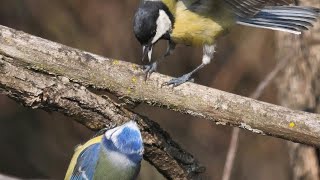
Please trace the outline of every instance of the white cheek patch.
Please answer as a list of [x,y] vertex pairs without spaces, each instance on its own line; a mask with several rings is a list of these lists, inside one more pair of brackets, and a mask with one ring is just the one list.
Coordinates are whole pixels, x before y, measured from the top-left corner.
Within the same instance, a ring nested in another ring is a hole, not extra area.
[[159,10],[159,16],[156,23],[157,23],[157,25],[156,34],[152,40],[152,44],[153,44],[157,41],[165,34],[169,31],[171,30],[172,26],[172,25],[171,21],[169,17],[164,10]]

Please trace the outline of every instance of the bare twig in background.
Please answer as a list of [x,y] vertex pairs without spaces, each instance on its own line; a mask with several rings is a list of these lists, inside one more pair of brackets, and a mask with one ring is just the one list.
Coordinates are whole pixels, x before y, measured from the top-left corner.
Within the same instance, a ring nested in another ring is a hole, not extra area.
[[[6,59],[9,64],[30,69],[34,72],[59,76],[64,76],[73,81],[87,87],[92,87],[98,89],[106,90],[121,98],[126,98],[134,102],[144,102],[151,105],[163,107],[172,110],[208,119],[219,124],[228,124],[242,128],[258,134],[268,135],[316,146],[320,146],[320,115],[300,111],[296,111],[244,97],[221,91],[192,83],[186,83],[176,88],[164,87],[160,85],[169,80],[170,77],[155,73],[146,83],[141,73],[143,72],[134,64],[117,60],[107,59],[100,56],[75,49],[8,28],[0,26],[0,54],[12,58]],[[292,124],[296,125],[294,127],[290,126]]]
[[[230,179],[234,163],[234,160],[237,152],[239,139],[240,129],[238,128],[233,128],[229,147],[223,173],[222,178],[222,180],[228,180]],[[287,57],[280,60],[280,61],[275,67],[266,77],[258,86],[254,92],[249,96],[254,99],[259,99],[265,89],[268,85],[272,83],[272,82],[279,73],[288,63],[291,58]]]
[[[320,113],[318,108],[320,103],[319,99],[320,95],[320,55],[320,24],[316,23],[312,30],[304,33],[300,38],[293,37],[292,35],[281,33],[277,34],[277,40],[279,52],[277,53],[281,56],[292,54],[294,56],[290,61],[285,71],[283,72],[278,80],[278,86],[279,90],[278,97],[281,105],[295,109],[308,111],[318,113]],[[288,148],[292,172],[291,173],[291,179],[296,180],[319,180],[319,169],[318,158],[316,154],[316,148],[300,144],[288,142]],[[299,0],[300,5],[316,7],[320,6],[319,0]]]
[[266,87],[272,83],[272,82],[279,73],[282,69],[283,70],[288,63],[292,56],[288,57],[281,58],[277,65],[275,67],[266,77],[258,86],[256,90],[250,95],[250,98],[257,99],[259,99]]
[[231,139],[229,147],[227,154],[227,156],[223,172],[222,179],[223,180],[229,180],[231,176],[231,174],[233,167],[235,156],[238,148],[238,144],[240,129],[238,128],[233,128],[232,132]]
[[[282,105],[296,109],[311,111],[316,112],[315,110],[318,102],[317,101],[319,91],[315,89],[318,85],[319,88],[319,78],[317,74],[320,72],[316,73],[315,69],[317,69],[319,64],[314,64],[317,60],[316,56],[305,57],[305,55],[309,56],[308,54],[304,54],[303,56],[301,52],[292,52],[291,48],[292,49],[299,48],[303,40],[299,39],[293,40],[292,41],[293,37],[289,35],[280,34],[278,35],[279,41],[279,47],[291,47],[289,51],[295,54],[295,58],[292,59],[292,63],[289,64],[287,69],[283,73],[278,82],[279,94],[279,100]],[[292,167],[292,179],[296,180],[300,179],[313,180],[319,180],[319,172],[316,153],[315,149],[312,147],[300,144],[297,144],[289,142],[288,147],[290,158],[290,163]],[[309,51],[305,46],[303,51]],[[288,51],[282,52],[287,53]]]

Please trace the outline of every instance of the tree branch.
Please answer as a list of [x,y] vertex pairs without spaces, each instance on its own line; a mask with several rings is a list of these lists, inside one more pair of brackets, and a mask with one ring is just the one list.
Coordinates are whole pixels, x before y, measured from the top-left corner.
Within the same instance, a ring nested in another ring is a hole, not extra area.
[[159,125],[145,117],[137,115],[114,103],[110,98],[98,96],[79,84],[70,82],[67,77],[57,77],[50,75],[37,72],[20,67],[10,63],[19,61],[19,60],[0,55],[0,93],[5,94],[28,107],[43,109],[49,111],[57,111],[69,116],[74,117],[77,121],[94,130],[101,129],[109,125],[119,125],[129,120],[135,118],[139,126],[143,136],[145,149],[144,158],[152,164],[166,177],[170,179],[185,179],[198,176],[205,169],[196,162],[193,156],[181,149],[178,144],[173,141],[168,134],[161,129]]
[[143,102],[155,106],[160,106],[172,110],[208,119],[219,124],[228,124],[242,128],[258,134],[264,134],[311,145],[320,146],[320,115],[298,111],[254,100],[192,83],[186,83],[176,88],[164,87],[160,85],[171,78],[154,72],[150,80],[145,82],[142,72],[138,66],[134,64],[113,59],[108,59],[100,56],[75,49],[18,31],[6,27],[0,26],[0,54],[14,58],[8,61],[9,63],[43,73],[68,77],[72,81],[88,87],[106,90],[120,97],[128,99],[135,102]]

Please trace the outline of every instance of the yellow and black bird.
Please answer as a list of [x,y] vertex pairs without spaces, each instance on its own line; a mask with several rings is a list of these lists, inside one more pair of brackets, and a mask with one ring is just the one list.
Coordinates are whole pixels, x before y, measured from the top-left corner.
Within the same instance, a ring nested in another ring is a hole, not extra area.
[[319,8],[298,6],[291,5],[291,0],[144,0],[139,7],[134,18],[134,32],[136,37],[143,47],[143,56],[142,61],[147,56],[151,62],[152,48],[159,40],[163,39],[168,41],[168,48],[165,54],[160,58],[156,60],[146,67],[145,72],[147,76],[156,70],[158,62],[173,52],[176,44],[182,44],[194,46],[203,46],[203,51],[202,64],[190,72],[178,78],[172,79],[164,85],[170,85],[177,86],[190,80],[192,75],[200,69],[209,64],[215,51],[215,47],[216,39],[233,26],[237,24],[286,32],[298,34],[312,26],[312,24],[316,22],[320,12]]

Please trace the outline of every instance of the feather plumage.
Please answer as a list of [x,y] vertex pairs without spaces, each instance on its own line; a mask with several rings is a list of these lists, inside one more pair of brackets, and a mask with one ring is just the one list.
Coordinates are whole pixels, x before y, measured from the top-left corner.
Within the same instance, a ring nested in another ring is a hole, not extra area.
[[293,2],[290,0],[176,0],[169,0],[172,2],[176,2],[175,16],[176,20],[172,34],[172,38],[179,43],[190,45],[197,45],[210,44],[214,43],[215,39],[225,31],[237,23],[242,25],[288,32],[296,34],[300,34],[303,30],[308,30],[316,21],[319,16],[319,9],[306,7],[288,5]]
[[[90,178],[88,179],[92,179],[95,166],[95,165],[97,161],[97,157],[94,153],[99,153],[100,147],[100,143],[102,139],[103,135],[100,135],[90,140],[84,144],[77,147],[70,163],[66,174],[65,179],[66,180],[72,179],[73,180],[83,179],[85,178],[81,178],[84,172],[87,171],[87,173],[86,173]],[[79,166],[82,165],[82,167]],[[81,169],[78,168],[80,167]]]
[[[147,76],[156,70],[158,61],[171,54],[175,44],[183,44],[187,45],[208,47],[203,50],[202,64],[190,72],[178,78],[173,79],[163,85],[169,85],[178,86],[190,80],[192,75],[210,62],[214,54],[207,52],[214,52],[214,45],[217,38],[229,30],[233,26],[238,24],[255,27],[288,32],[298,34],[305,30],[309,29],[319,16],[320,9],[314,8],[290,6],[291,0],[146,0],[147,2],[140,6],[136,14],[134,24],[134,33],[141,44],[144,50],[148,47],[149,61],[151,60],[152,47],[161,39],[169,40],[169,44],[174,44],[174,46],[169,46],[168,50],[164,56],[157,61],[147,66],[145,70]],[[158,21],[163,17],[160,12],[165,12],[170,18],[171,24],[166,21]],[[169,7],[163,8],[159,8],[158,4]],[[142,14],[144,12],[149,12],[148,16]],[[210,51],[205,50],[210,48]],[[152,35],[150,32],[154,32]]]
[[223,1],[230,6],[230,7],[236,15],[243,17],[251,17],[255,16],[258,12],[267,6],[277,6],[288,5],[292,3],[292,1],[290,0],[221,0],[219,1]]
[[139,172],[143,153],[143,144],[141,135],[136,123],[131,121],[123,125],[109,130],[108,130],[102,135],[95,137],[84,144],[77,147],[71,161],[64,180],[77,180],[110,179],[116,179],[131,180],[136,178]]
[[262,28],[275,30],[288,32],[296,34],[301,34],[302,31],[307,30],[316,22],[319,16],[319,12],[317,12],[317,9],[297,6],[272,6],[270,7],[266,7],[257,13],[255,16],[246,18],[238,17],[237,23],[243,25]]

